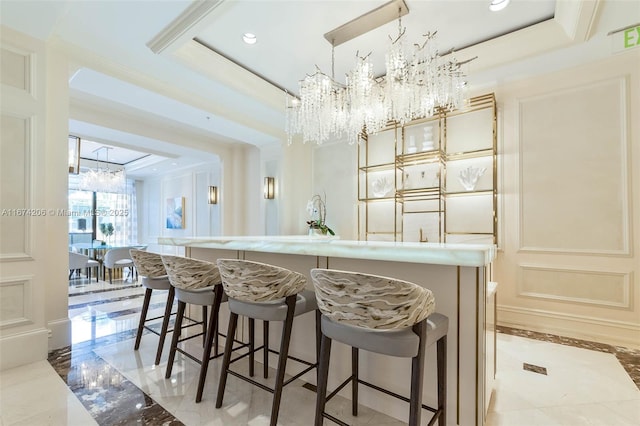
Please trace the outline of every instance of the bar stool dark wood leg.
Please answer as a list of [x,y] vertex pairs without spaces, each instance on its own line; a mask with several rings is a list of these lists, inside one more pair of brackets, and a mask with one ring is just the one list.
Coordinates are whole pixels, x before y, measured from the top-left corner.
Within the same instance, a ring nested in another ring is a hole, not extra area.
[[203,330],[202,328],[203,348],[206,344],[206,337],[208,329],[207,326],[208,320],[207,322],[208,314],[208,310],[207,306],[202,306],[202,324]]
[[180,332],[186,306],[186,303],[179,301],[177,311],[175,322],[174,331],[172,338],[171,348],[170,349],[165,378],[169,379],[171,375],[173,365],[177,348],[178,341],[180,336]]
[[152,293],[152,288],[146,288],[145,292],[139,323],[134,346],[134,350],[138,350],[141,342],[141,338],[144,330],[144,326],[147,315],[151,297]]
[[215,408],[219,408],[222,406],[230,362],[235,332],[237,326],[238,314],[231,312],[229,320],[227,339],[226,338],[221,375],[219,381],[218,391]]
[[291,334],[295,309],[296,297],[295,295],[286,297],[287,313],[283,326],[282,337],[275,382],[271,416],[270,426],[276,426],[278,417],[285,372],[288,355]]
[[332,340],[322,334],[321,341],[320,356],[318,362],[318,376],[316,404],[315,421],[315,426],[322,426],[323,422],[323,414],[325,410],[328,378],[328,373]]
[[249,376],[252,377],[254,376],[255,364],[255,319],[249,317]]
[[215,329],[216,327],[214,338],[214,347],[213,345],[214,351],[214,356],[217,357],[219,356],[219,321],[216,321],[216,324]]
[[170,286],[168,293],[164,316],[160,334],[159,338],[159,342],[155,361],[155,365],[159,365],[167,332],[170,320],[171,311],[173,306],[173,302],[175,295],[175,288]]
[[359,363],[359,349],[355,347],[352,347],[352,415],[357,417],[358,411],[358,397]]
[[[315,310],[315,322],[316,344],[316,363],[318,363],[320,359],[321,342],[322,338],[321,325],[321,314],[319,310]],[[320,369],[316,368],[316,384],[319,380],[319,370]]]
[[263,372],[264,378],[268,378],[269,360],[269,322],[263,320],[263,343],[264,347],[263,354],[263,362],[264,370]]
[[412,358],[411,383],[410,407],[409,420],[409,426],[420,426],[422,410],[423,377],[424,369],[426,334],[426,326],[425,321],[421,321],[413,326],[413,330],[419,337],[419,341],[418,352],[416,356]]
[[205,347],[203,351],[202,361],[196,398],[196,403],[201,402],[207,372],[211,354],[212,346],[216,329],[216,325],[219,313],[223,290],[221,285],[216,285],[214,292],[214,302],[213,309],[209,318],[209,324],[207,328]]
[[447,385],[447,337],[446,335],[437,341],[437,359],[438,369],[437,373],[438,389],[438,409],[441,410],[439,415],[438,424],[440,426],[446,426],[446,415]]

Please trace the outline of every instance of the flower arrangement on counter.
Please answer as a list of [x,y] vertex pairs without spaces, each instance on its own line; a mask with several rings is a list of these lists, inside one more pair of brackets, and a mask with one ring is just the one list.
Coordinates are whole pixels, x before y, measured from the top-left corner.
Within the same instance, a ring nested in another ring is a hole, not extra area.
[[310,218],[307,222],[310,234],[318,231],[324,235],[329,234],[333,236],[335,235],[334,231],[326,225],[325,221],[326,217],[326,194],[322,197],[316,193],[307,204],[307,211]]

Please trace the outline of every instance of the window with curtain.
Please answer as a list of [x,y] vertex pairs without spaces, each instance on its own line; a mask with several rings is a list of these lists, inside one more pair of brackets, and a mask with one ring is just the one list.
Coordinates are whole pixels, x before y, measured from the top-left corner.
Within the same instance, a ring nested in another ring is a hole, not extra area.
[[137,244],[137,209],[135,185],[135,181],[127,179],[125,193],[110,193],[85,191],[77,189],[77,176],[69,175],[69,244],[84,242],[91,242],[93,238],[105,241],[110,245],[123,246]]

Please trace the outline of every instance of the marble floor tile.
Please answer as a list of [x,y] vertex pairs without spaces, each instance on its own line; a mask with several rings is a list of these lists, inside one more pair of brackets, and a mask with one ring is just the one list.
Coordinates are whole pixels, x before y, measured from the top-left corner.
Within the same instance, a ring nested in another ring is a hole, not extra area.
[[91,415],[83,406],[73,393],[48,362],[42,361],[4,371],[0,374],[0,423],[4,426],[31,425],[92,425],[97,424]]
[[[211,361],[202,403],[195,404],[199,365],[178,354],[170,379],[164,379],[170,339],[166,340],[160,365],[153,365],[159,337],[145,330],[139,352],[133,346],[144,289],[134,283],[114,279],[114,284],[89,282],[84,278],[71,281],[69,303],[73,329],[73,346],[50,352],[49,361],[0,372],[0,426],[29,425],[175,425],[252,426],[269,424],[272,395],[234,377],[229,377],[222,408],[214,407],[221,360]],[[521,330],[500,327],[497,342],[498,366],[495,389],[487,417],[487,426],[572,426],[593,425],[620,426],[640,424],[640,351]],[[304,426],[311,424],[315,407],[315,394],[298,379],[285,388],[278,424]],[[395,426],[407,424],[361,405],[358,417],[351,417],[351,403],[347,398],[336,397],[327,405],[327,411],[352,425]],[[149,316],[161,316],[164,310],[165,294],[154,292]],[[186,346],[196,354],[202,349],[197,338]],[[546,370],[546,375],[523,368],[526,363]],[[233,367],[247,372],[246,359]],[[425,411],[422,424],[427,424],[429,414]],[[258,363],[256,373],[261,376],[262,368]]]
[[[591,348],[569,346],[565,343],[552,343],[546,340],[538,340],[507,334],[498,334],[498,366],[496,387],[487,416],[487,426],[565,425],[569,426],[592,425],[622,426],[639,424],[640,414],[640,391],[623,367],[615,354]],[[529,362],[547,368],[546,376],[522,369],[522,362]]]

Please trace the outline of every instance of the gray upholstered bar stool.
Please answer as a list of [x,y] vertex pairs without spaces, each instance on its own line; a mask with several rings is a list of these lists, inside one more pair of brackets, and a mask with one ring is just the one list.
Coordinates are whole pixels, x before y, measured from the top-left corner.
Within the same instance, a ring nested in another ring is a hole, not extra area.
[[[167,272],[171,284],[175,289],[178,305],[171,345],[165,377],[170,378],[175,358],[176,352],[179,352],[196,362],[200,364],[200,370],[199,381],[196,396],[196,403],[201,401],[205,381],[213,344],[217,347],[218,339],[218,320],[220,305],[225,299],[217,266],[213,263],[200,260],[176,256],[162,255],[162,260]],[[204,336],[204,346],[201,358],[197,358],[177,344],[200,336]],[[183,327],[187,303],[203,307],[203,322],[193,323]],[[202,332],[180,338],[185,328],[194,325],[202,325]],[[212,311],[207,322],[207,307],[211,307]]]
[[[138,350],[141,342],[142,335],[145,329],[159,336],[159,340],[158,347],[156,352],[155,365],[159,365],[165,340],[167,333],[171,332],[168,327],[172,313],[172,309],[175,296],[175,290],[171,285],[162,260],[161,255],[137,249],[130,249],[130,255],[137,270],[140,278],[140,282],[145,289],[145,293],[135,342],[134,346],[134,350]],[[148,311],[152,295],[154,290],[168,291],[167,297],[163,316],[159,316],[147,318]],[[147,325],[148,322],[154,321],[163,318],[162,324],[160,332]]]
[[[324,411],[326,402],[348,383],[352,383],[352,413],[357,416],[358,384],[362,384],[410,403],[409,426],[419,426],[421,422],[422,407],[434,413],[429,425],[435,424],[436,418],[440,426],[446,426],[446,348],[448,325],[448,317],[434,312],[435,302],[432,292],[416,284],[391,278],[359,273],[324,269],[312,269],[311,274],[317,296],[319,309],[322,314],[321,323],[322,336],[315,421],[316,426],[323,425],[323,417],[341,425],[347,424]],[[360,379],[358,372],[358,349],[396,357],[412,358],[410,399]],[[327,397],[327,385],[330,354],[332,339],[352,346],[352,375]],[[422,404],[423,377],[426,348],[437,342],[438,408],[432,408]]]
[[[270,426],[276,426],[283,387],[317,366],[317,364],[289,356],[289,346],[294,317],[309,312],[316,312],[316,357],[319,350],[319,316],[316,299],[313,291],[305,290],[306,280],[305,275],[279,267],[262,263],[232,259],[218,259],[217,263],[219,268],[224,290],[228,297],[229,309],[231,313],[227,336],[233,336],[236,331],[238,316],[243,315],[250,319],[249,331],[251,340],[253,333],[252,319],[259,319],[266,323],[270,321],[283,321],[283,330],[278,359],[278,363],[274,387],[270,388],[230,369],[230,364],[240,359],[241,357],[231,360],[231,339],[227,339],[216,403],[216,409],[222,406],[227,378],[231,374],[273,394],[270,422]],[[288,357],[307,366],[303,371],[284,381],[286,365]],[[267,342],[259,348],[250,347],[250,354],[261,349],[265,354],[265,374],[267,367],[266,360],[269,350]]]

